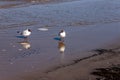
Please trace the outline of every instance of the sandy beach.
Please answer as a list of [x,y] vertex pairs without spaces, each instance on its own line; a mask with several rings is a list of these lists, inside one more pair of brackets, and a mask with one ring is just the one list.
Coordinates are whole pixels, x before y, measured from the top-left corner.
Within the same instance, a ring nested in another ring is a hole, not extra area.
[[[49,1],[38,0],[32,1],[33,0],[16,1],[18,0],[9,1],[0,1],[0,59],[0,80],[119,80],[120,74],[119,76],[120,70],[120,42],[119,44],[120,38],[120,1],[118,0],[115,1],[111,0],[78,0],[74,1],[66,0],[59,1],[55,0]],[[25,29],[28,28],[32,30],[32,34],[27,38],[29,39],[25,39],[18,33]],[[67,36],[63,42],[59,40],[58,32],[63,28],[66,32]],[[64,51],[61,52],[61,48],[64,48]]]
[[[105,49],[105,53],[103,49],[103,53],[99,54],[99,51],[94,53],[97,54],[83,59],[76,60],[72,63],[65,66],[64,65],[62,66],[57,67],[50,71],[43,73],[41,73],[37,72],[32,74],[28,74],[25,76],[23,76],[23,80],[37,80],[35,79],[40,80],[97,80],[101,79],[110,80],[119,80],[120,73],[119,75],[120,70],[120,66],[117,67],[118,73],[115,75],[118,77],[112,77],[111,79],[112,74],[112,71],[111,73],[107,73],[107,72],[108,71],[104,69],[107,69],[112,66],[114,67],[115,65],[119,65],[120,63],[119,61],[120,59],[119,49],[112,49],[112,51],[106,50]],[[102,72],[102,70],[105,70],[106,72]],[[93,74],[93,72],[96,72],[96,74]],[[103,75],[98,75],[101,73]],[[116,73],[114,72],[113,72],[114,75]],[[97,71],[98,69],[98,73],[97,75]],[[108,76],[111,78],[107,78]],[[114,71],[114,69],[112,70]],[[102,52],[102,49],[101,50]],[[107,74],[107,77],[106,76]]]

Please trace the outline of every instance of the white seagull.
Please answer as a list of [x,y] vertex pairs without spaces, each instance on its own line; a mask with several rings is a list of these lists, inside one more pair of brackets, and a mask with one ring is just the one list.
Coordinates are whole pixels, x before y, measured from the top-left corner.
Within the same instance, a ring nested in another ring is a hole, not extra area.
[[27,38],[29,36],[30,36],[32,31],[29,29],[25,29],[27,30],[22,30],[24,31],[20,34]]
[[59,35],[62,41],[66,36],[66,34],[65,30],[61,30],[59,33]]

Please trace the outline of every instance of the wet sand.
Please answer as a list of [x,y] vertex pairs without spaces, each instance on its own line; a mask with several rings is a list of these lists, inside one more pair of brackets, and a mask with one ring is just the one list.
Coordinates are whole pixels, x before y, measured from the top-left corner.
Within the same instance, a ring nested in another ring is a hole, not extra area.
[[[1,42],[0,51],[0,80],[36,80],[77,80],[75,79],[82,80],[94,80],[95,78],[91,73],[97,68],[104,67],[108,67],[113,64],[119,64],[119,48],[120,44],[119,43],[120,39],[119,35],[120,33],[119,10],[119,4],[113,1],[103,1],[99,1],[93,0],[95,1],[84,0],[86,1],[79,1],[67,2],[51,4],[47,4],[41,5],[42,4],[32,5],[28,5],[10,8],[10,9],[6,8],[2,8],[0,14],[1,18],[0,27],[0,38]],[[19,34],[16,32],[28,28],[32,29],[32,35],[26,40]],[[59,40],[58,33],[61,29],[65,29],[67,33],[67,37],[65,38],[65,42],[60,42]],[[98,49],[105,49],[105,52],[102,53],[94,51]],[[65,47],[65,51],[61,53],[60,48]],[[47,28],[47,31],[41,31],[41,28]],[[107,5],[105,4],[109,2],[112,6]],[[94,7],[95,11],[91,11]],[[109,51],[110,48],[114,51]],[[94,6],[93,3],[97,3]],[[103,7],[101,7],[104,6],[104,10]]]
[[[95,51],[91,52],[96,54],[95,55],[87,57],[87,58],[75,60],[74,62],[70,64],[65,66],[61,66],[53,69],[53,70],[47,72],[41,73],[37,72],[30,74],[29,73],[25,76],[22,76],[23,80],[36,80],[34,79],[41,80],[96,80],[100,78],[100,79],[104,79],[108,80],[110,79],[107,79],[103,76],[107,75],[107,71],[106,71],[102,73],[103,77],[103,78],[99,76],[99,73],[98,76],[91,74],[97,70],[95,69],[100,69],[105,68],[107,69],[112,66],[114,67],[115,65],[119,65],[120,63],[119,61],[120,59],[119,47],[116,49],[111,49],[111,51],[109,51],[109,49],[99,49],[99,51]],[[112,77],[111,80],[119,80],[120,75],[118,74],[120,73],[116,74],[117,75],[119,76],[116,77]],[[118,69],[118,73],[120,69],[120,68],[119,66]],[[110,73],[108,74],[109,76],[107,77],[110,77]],[[102,50],[103,52],[101,53]],[[104,51],[105,50],[105,53]]]

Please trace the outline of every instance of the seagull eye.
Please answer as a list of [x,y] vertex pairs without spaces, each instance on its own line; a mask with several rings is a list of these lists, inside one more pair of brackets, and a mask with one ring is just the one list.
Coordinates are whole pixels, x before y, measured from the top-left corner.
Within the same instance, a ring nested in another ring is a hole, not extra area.
[[27,30],[31,32],[31,30],[29,29]]

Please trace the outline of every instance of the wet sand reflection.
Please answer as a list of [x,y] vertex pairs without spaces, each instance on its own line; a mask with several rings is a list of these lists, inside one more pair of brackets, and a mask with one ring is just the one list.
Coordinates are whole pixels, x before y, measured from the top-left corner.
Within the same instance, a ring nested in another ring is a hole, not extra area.
[[59,41],[58,44],[58,48],[60,52],[60,53],[64,53],[65,51],[65,43],[63,41]]
[[58,41],[58,49],[61,55],[60,60],[61,64],[65,63],[64,62],[65,54],[64,55],[65,49],[65,43],[62,41]]
[[31,45],[29,41],[27,40],[29,39],[24,39],[24,41],[18,42],[22,47],[26,49],[30,49]]

